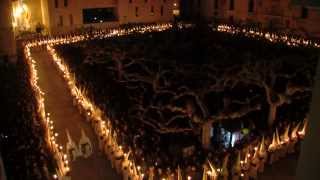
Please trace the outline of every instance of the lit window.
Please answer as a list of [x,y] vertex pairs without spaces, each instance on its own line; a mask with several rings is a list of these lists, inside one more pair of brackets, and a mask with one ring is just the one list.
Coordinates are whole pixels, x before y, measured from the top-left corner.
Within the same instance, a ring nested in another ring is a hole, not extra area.
[[178,9],[174,9],[173,11],[173,15],[178,16],[180,15],[180,10]]

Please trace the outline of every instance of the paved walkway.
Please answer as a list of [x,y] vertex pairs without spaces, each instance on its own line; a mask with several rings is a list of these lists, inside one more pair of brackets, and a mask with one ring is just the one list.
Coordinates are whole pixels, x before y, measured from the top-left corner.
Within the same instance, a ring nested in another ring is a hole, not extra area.
[[46,111],[51,114],[51,120],[54,120],[55,129],[59,134],[58,138],[58,143],[66,147],[67,138],[65,129],[68,129],[73,140],[78,144],[81,135],[81,131],[80,127],[84,129],[86,134],[92,142],[94,153],[88,159],[80,158],[71,163],[71,174],[72,180],[116,180],[121,179],[111,167],[110,163],[101,151],[99,151],[98,142],[91,127],[80,114],[77,109],[72,105],[72,98],[65,82],[52,62],[51,57],[46,50],[33,50],[32,55],[37,63],[37,68],[39,75],[39,84],[41,88],[45,93],[45,100]]

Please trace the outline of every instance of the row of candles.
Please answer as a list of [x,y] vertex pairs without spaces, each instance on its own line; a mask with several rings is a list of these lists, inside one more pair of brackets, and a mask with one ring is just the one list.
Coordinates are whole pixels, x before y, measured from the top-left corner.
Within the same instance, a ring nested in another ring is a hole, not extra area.
[[248,37],[259,38],[263,38],[271,42],[276,43],[284,43],[289,46],[292,46],[297,47],[295,46],[311,47],[320,48],[320,43],[310,40],[299,37],[300,38],[295,37],[291,37],[288,35],[283,35],[275,33],[266,32],[258,31],[252,28],[243,28],[227,25],[218,25],[216,29],[215,27],[214,30],[216,30],[220,32],[225,32],[233,34],[240,34],[244,35]]
[[[85,113],[86,118],[90,121],[92,125],[95,130],[97,137],[102,137],[107,143],[108,141],[108,146],[112,148],[108,151],[113,151],[117,157],[122,156],[126,157],[124,161],[125,162],[121,162],[121,166],[125,164],[131,167],[127,169],[130,170],[126,175],[136,179],[143,179],[146,173],[142,172],[141,166],[137,165],[133,159],[129,160],[129,152],[124,153],[123,148],[124,146],[118,143],[116,139],[116,133],[111,126],[110,120],[108,118],[104,118],[103,112],[87,97],[83,90],[84,88],[77,87],[76,82],[75,76],[71,74],[68,67],[58,55],[52,47],[53,45],[64,44],[68,44],[91,39],[101,39],[113,37],[117,36],[128,35],[134,33],[144,33],[154,31],[163,31],[168,29],[172,27],[171,24],[162,24],[158,25],[144,26],[135,27],[127,29],[117,29],[109,30],[108,32],[100,31],[95,32],[89,35],[70,36],[62,38],[57,38],[53,40],[45,41],[39,41],[37,45],[42,45],[47,44],[47,48],[52,57],[54,63],[58,68],[66,82],[68,86],[75,103],[78,107],[80,111]],[[110,160],[114,159],[114,157],[109,156]]]
[[[172,27],[171,24],[161,24],[159,25],[155,25],[136,27],[132,28],[127,31],[120,29],[113,29],[107,33],[104,31],[97,31],[92,34],[88,34],[73,36],[68,36],[68,38],[52,38],[40,39],[26,43],[24,46],[24,54],[28,65],[30,69],[30,82],[36,96],[38,107],[38,112],[44,126],[46,130],[46,135],[45,139],[49,146],[52,153],[52,157],[56,160],[57,166],[56,165],[57,170],[52,176],[53,179],[57,179],[66,175],[71,170],[70,168],[67,154],[63,153],[63,146],[58,144],[57,139],[58,133],[54,129],[54,122],[50,118],[50,113],[46,113],[45,106],[45,93],[43,92],[38,84],[38,72],[36,66],[36,62],[33,58],[31,54],[32,47],[33,48],[49,44],[56,44],[70,42],[68,43],[92,39],[93,38],[105,38],[115,36],[125,35],[129,33],[138,32],[142,33],[147,32],[153,31],[158,28],[158,31],[162,31]],[[84,103],[85,109],[93,109],[92,104]],[[73,91],[73,93],[79,93],[74,91]],[[77,95],[81,96],[81,93]],[[82,99],[86,97],[82,97]]]
[[[52,47],[53,45],[74,43],[91,39],[101,39],[124,35],[128,35],[134,33],[142,33],[154,31],[163,31],[171,28],[172,24],[158,24],[160,25],[141,26],[125,29],[116,29],[105,31],[97,31],[90,34],[86,34],[70,36],[66,36],[59,38],[44,39],[29,43],[25,47],[25,53],[31,68],[32,78],[31,82],[35,90],[38,94],[39,111],[43,118],[46,120],[48,129],[48,138],[57,161],[59,165],[59,173],[62,177],[66,172],[70,171],[70,167],[68,166],[67,155],[62,153],[62,146],[57,145],[55,138],[57,134],[53,132],[53,123],[50,119],[49,113],[46,117],[45,114],[43,93],[37,84],[37,80],[38,78],[35,63],[31,56],[30,49],[37,46],[47,45],[48,50],[52,56],[55,63],[66,81],[72,96],[77,104],[86,114],[86,116],[91,122],[96,131],[98,137],[103,137],[109,146],[111,145],[113,151],[118,153],[118,155],[129,156],[130,152],[124,152],[123,145],[121,145],[117,142],[115,133],[108,118],[104,118],[103,113],[83,92],[80,87],[77,87],[75,78],[70,72],[68,67],[58,55]],[[300,132],[299,130],[300,126],[298,123],[297,127],[292,130],[290,138],[289,135],[289,126],[283,139],[280,138],[276,129],[271,145],[270,144],[267,152],[274,152],[285,144],[290,144],[290,142],[295,142],[299,137],[303,138],[305,131],[305,124]],[[226,162],[224,162],[222,168],[215,168],[209,160],[204,164],[203,179],[214,179],[228,172]],[[154,176],[147,172],[142,172],[141,167],[132,160],[125,158],[121,164],[125,164],[129,165],[130,172],[126,172],[134,179],[144,179],[147,173],[150,180]],[[180,168],[177,169],[176,176],[170,176],[162,179],[171,179],[175,177],[180,180],[182,179],[182,173]],[[241,167],[248,162],[249,157],[257,157],[248,153],[245,157],[245,161],[239,160]],[[259,152],[263,152],[265,141],[264,143],[264,138],[262,138]],[[222,26],[218,26],[218,31],[224,31]],[[245,177],[246,173],[240,173],[239,177]],[[192,179],[192,176],[185,175],[186,179]],[[57,178],[56,173],[52,177]],[[256,152],[258,148],[254,148]]]
[[45,106],[45,100],[44,96],[45,94],[41,89],[38,84],[38,80],[39,78],[37,69],[36,62],[31,55],[31,49],[38,45],[35,43],[29,43],[25,45],[24,49],[24,53],[27,63],[29,67],[30,75],[30,83],[32,87],[33,91],[34,90],[37,101],[38,108],[38,112],[42,122],[41,121],[42,124],[45,128],[46,135],[45,139],[48,144],[48,148],[49,146],[52,154],[53,152],[52,156],[56,161],[57,165],[56,167],[57,169],[55,173],[54,171],[53,178],[55,179],[66,174],[70,169],[67,158],[67,155],[63,153],[63,146],[58,144],[56,139],[58,135],[58,134],[54,129],[54,123],[50,118],[50,113],[46,113]]
[[304,120],[302,125],[300,121],[297,125],[288,125],[282,135],[279,135],[278,129],[275,129],[270,142],[266,142],[264,136],[261,137],[258,142],[254,142],[246,146],[242,149],[237,152],[237,155],[230,169],[228,167],[229,155],[226,155],[223,160],[221,168],[217,168],[208,160],[204,165],[202,180],[217,180],[219,177],[223,179],[227,179],[231,176],[233,180],[238,179],[257,179],[258,173],[263,173],[265,164],[271,164],[288,154],[294,153],[296,145],[299,140],[304,138],[307,125],[307,120]]

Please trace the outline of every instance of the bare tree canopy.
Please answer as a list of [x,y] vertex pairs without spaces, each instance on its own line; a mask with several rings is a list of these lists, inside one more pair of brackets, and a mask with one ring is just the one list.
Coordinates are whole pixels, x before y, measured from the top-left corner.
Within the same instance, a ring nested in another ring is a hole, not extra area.
[[[182,135],[194,137],[198,143],[202,125],[209,122],[239,121],[250,118],[257,127],[272,127],[277,121],[292,119],[290,118],[300,119],[307,113],[316,62],[315,50],[307,48],[291,48],[281,44],[271,44],[262,40],[255,40],[244,37],[200,30],[195,28],[186,30],[157,33],[150,33],[146,35],[132,35],[128,37],[118,37],[114,39],[97,40],[56,47],[58,51],[71,67],[80,85],[85,87],[95,102],[120,124],[127,124],[117,128],[126,130],[127,142],[138,134],[144,144],[152,143],[169,148],[172,144],[168,141],[167,136]],[[155,146],[140,145],[147,152],[156,152],[161,151]],[[292,114],[293,110],[298,114]]]

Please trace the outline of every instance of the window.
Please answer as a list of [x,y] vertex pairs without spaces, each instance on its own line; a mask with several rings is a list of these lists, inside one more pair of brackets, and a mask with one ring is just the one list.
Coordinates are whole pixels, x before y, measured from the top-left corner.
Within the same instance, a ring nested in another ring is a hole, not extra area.
[[73,26],[73,22],[74,24],[73,19],[73,18],[72,14],[69,15],[70,25]]
[[229,16],[229,22],[232,23],[234,22],[234,17],[233,16]]
[[67,7],[68,5],[68,0],[64,0],[64,7]]
[[288,20],[285,21],[286,28],[289,28],[290,26],[290,21]]
[[160,11],[161,16],[163,16],[164,12],[164,7],[162,5]]
[[234,0],[230,0],[229,5],[229,10],[234,10]]
[[218,0],[214,0],[214,9],[218,9],[219,8],[219,4]]
[[179,16],[180,14],[180,10],[178,9],[174,9],[173,12],[174,16]]
[[137,6],[135,9],[135,16],[138,17],[139,16],[138,11],[139,10]]
[[111,7],[109,8],[95,8],[83,9],[83,22],[84,24],[97,23],[101,23],[105,22],[116,21],[117,19],[116,15],[115,14],[115,8]]
[[249,0],[248,7],[248,11],[249,13],[253,13],[254,11],[254,0]]
[[304,19],[308,18],[308,17],[309,11],[308,13],[308,8],[304,7],[302,7],[301,14],[301,18]]
[[58,25],[59,27],[63,27],[63,16],[61,16],[63,15],[59,16],[59,20]]
[[58,6],[58,0],[55,0],[54,3],[55,8],[58,8],[59,4]]

